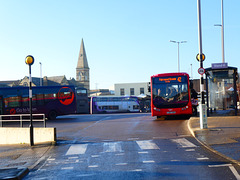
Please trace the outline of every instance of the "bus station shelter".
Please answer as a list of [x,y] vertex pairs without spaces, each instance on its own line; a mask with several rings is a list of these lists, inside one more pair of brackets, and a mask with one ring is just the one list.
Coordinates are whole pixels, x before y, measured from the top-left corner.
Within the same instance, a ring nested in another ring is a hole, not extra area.
[[237,110],[238,112],[237,105],[238,96],[237,93],[237,87],[236,83],[238,74],[237,72],[237,68],[235,67],[229,67],[227,63],[214,63],[210,68],[206,68],[205,70],[206,78],[206,89],[207,107],[208,117],[213,111],[220,110],[234,110],[234,114],[237,115]]

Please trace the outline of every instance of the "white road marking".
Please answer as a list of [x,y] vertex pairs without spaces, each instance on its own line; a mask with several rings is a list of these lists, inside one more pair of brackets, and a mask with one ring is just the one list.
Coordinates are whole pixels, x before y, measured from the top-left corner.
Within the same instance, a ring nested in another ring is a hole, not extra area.
[[208,160],[210,158],[206,157],[202,157],[204,158],[197,158],[197,160]]
[[153,142],[151,141],[153,140],[146,140],[142,141],[136,141],[139,147],[143,150],[149,149],[147,150],[152,149],[161,149]]
[[113,142],[109,143],[104,143],[103,147],[103,151],[106,152],[123,152],[121,146],[120,142]]
[[142,169],[134,169],[136,170],[132,170],[130,171],[138,172],[142,171]]
[[231,164],[222,164],[218,165],[208,165],[208,167],[218,167],[231,166]]
[[79,157],[74,156],[76,157],[68,157],[68,159],[77,159]]
[[54,161],[56,159],[54,158],[49,158],[46,160],[50,161]]
[[97,168],[99,166],[97,165],[91,165],[87,167],[91,168]]
[[240,176],[237,171],[232,164],[221,164],[219,165],[209,165],[209,167],[221,167],[228,166],[236,178],[238,180],[240,180]]
[[64,167],[60,169],[64,170],[72,170],[74,168],[72,167]]
[[93,176],[95,174],[83,174],[79,175],[75,175],[78,177],[84,177]]
[[143,161],[143,163],[155,163],[155,161],[153,160],[149,160],[147,161]]
[[190,152],[191,151],[195,151],[195,149],[187,149],[184,151]]
[[148,154],[148,152],[146,151],[140,151],[142,152],[138,152],[138,154]]
[[116,165],[120,166],[127,165],[129,163],[117,163]]
[[230,169],[236,178],[238,180],[240,180],[240,176],[234,167],[232,165],[228,167],[230,168]]
[[186,139],[184,138],[180,138],[178,139],[172,139],[172,141],[178,144],[184,148],[189,148],[198,147]]
[[76,145],[71,145],[66,154],[67,155],[72,155],[81,154],[85,154],[88,144],[74,144]]
[[91,155],[91,157],[95,158],[100,157],[100,155]]

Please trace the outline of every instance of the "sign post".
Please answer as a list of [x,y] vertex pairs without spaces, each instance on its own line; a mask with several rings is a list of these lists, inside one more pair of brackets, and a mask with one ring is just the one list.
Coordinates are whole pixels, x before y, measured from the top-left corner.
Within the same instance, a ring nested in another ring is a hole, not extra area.
[[28,66],[29,64],[29,101],[30,117],[30,127],[29,125],[30,131],[30,146],[33,146],[34,145],[33,134],[33,130],[32,115],[32,83],[31,70],[31,66],[34,62],[34,57],[30,55],[29,55],[25,58],[25,62]]
[[[203,129],[207,129],[207,119],[206,106],[204,96],[204,86],[203,75],[201,72],[200,77],[200,91],[201,95],[200,110],[200,128]],[[200,0],[197,0],[198,12],[198,23],[199,41],[199,54],[197,55],[197,59],[200,63],[200,73],[203,68],[203,62],[205,58],[205,56],[202,52],[202,43],[201,20],[201,5]]]

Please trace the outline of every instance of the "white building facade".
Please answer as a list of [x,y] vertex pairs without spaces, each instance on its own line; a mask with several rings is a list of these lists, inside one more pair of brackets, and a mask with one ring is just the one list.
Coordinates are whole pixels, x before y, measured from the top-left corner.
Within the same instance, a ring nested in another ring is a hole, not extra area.
[[123,96],[127,95],[132,96],[139,96],[140,94],[151,95],[149,91],[148,93],[149,82],[145,82],[141,83],[128,83],[114,84],[115,94],[115,96]]

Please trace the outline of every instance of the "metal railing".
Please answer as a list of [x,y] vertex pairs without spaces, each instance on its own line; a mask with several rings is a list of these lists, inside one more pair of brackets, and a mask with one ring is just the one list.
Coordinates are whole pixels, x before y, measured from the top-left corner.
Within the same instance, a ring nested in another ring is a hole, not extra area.
[[[0,127],[3,127],[3,122],[18,122],[19,120],[20,124],[20,127],[23,127],[23,122],[28,121],[30,122],[30,114],[19,114],[15,115],[0,115]],[[32,121],[34,122],[39,121],[43,121],[43,126],[46,127],[46,121],[45,114],[32,114]]]

